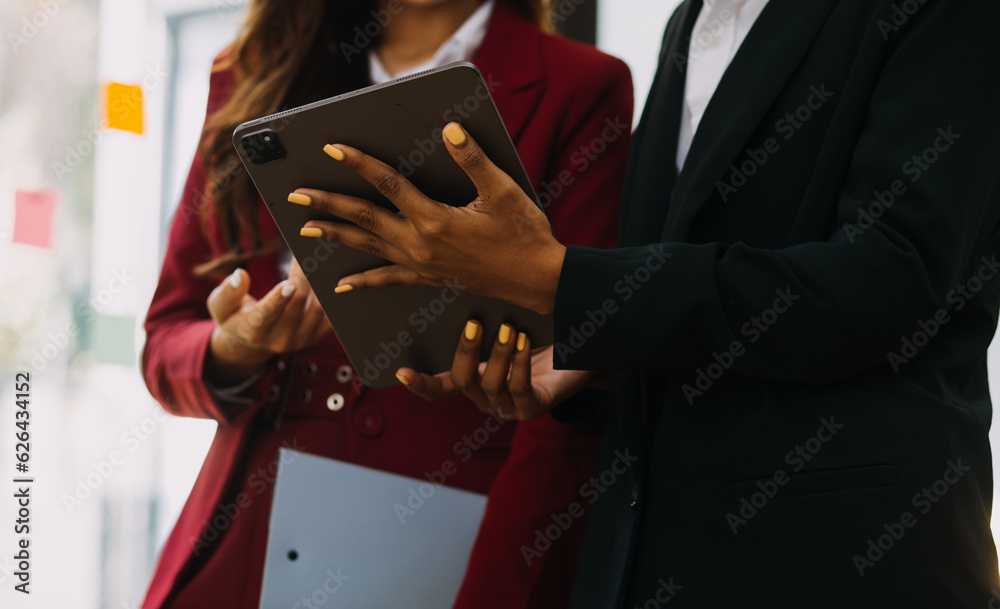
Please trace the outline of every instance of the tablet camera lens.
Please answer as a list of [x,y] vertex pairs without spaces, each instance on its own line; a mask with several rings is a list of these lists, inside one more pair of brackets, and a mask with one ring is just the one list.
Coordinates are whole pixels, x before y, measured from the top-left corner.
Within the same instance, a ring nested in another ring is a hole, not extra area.
[[255,165],[261,165],[283,159],[286,155],[286,151],[281,144],[277,134],[272,131],[263,131],[257,133],[248,135],[241,139],[241,144],[248,159]]

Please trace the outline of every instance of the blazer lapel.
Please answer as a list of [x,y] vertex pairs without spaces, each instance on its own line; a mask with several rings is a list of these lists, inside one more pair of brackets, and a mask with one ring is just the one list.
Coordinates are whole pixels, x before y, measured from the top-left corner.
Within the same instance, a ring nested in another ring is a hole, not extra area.
[[736,157],[791,77],[838,0],[811,0],[807,3],[796,0],[771,0],[760,16],[724,75],[695,134],[686,162],[677,181],[661,239],[679,240],[685,237],[696,212],[709,197],[717,182]]
[[666,28],[658,67],[638,128],[634,134],[623,192],[619,234],[619,246],[632,246],[658,242],[665,221],[669,200],[677,176],[674,160],[676,153],[681,112],[684,97],[687,50],[692,29],[702,6],[702,0],[687,0],[677,11]]
[[541,54],[541,33],[535,26],[501,2],[497,2],[481,46],[473,59],[490,88],[494,101],[512,139],[516,143],[538,104],[544,89],[544,77]]

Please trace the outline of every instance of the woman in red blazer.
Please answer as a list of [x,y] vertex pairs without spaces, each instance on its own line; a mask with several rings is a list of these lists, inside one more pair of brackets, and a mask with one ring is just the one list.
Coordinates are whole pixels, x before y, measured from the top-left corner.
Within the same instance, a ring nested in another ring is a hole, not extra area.
[[[190,496],[162,552],[143,606],[147,608],[258,607],[277,451],[283,446],[418,478],[437,475],[448,460],[458,464],[443,477],[449,486],[490,494],[487,507],[455,608],[557,608],[567,603],[585,527],[581,518],[549,545],[538,537],[572,502],[587,503],[580,491],[595,471],[599,437],[546,417],[527,423],[504,422],[482,413],[462,395],[427,404],[401,386],[382,390],[364,388],[295,267],[283,282],[281,237],[225,139],[238,122],[370,84],[371,72],[364,53],[374,51],[387,72],[399,74],[429,37],[465,36],[471,58],[491,85],[493,97],[560,242],[607,248],[614,245],[618,200],[630,137],[632,90],[628,67],[592,48],[545,33],[538,25],[545,16],[541,2],[498,1],[485,9],[478,0],[392,1],[362,9],[355,3],[253,1],[243,37],[217,61],[213,71],[202,150],[193,163],[171,231],[159,283],[146,320],[147,341],[141,361],[149,391],[172,414],[217,420],[218,431]],[[226,334],[230,320],[266,303],[283,311],[267,332],[235,338]],[[488,10],[478,41],[468,24]],[[418,24],[424,38],[408,36]]]

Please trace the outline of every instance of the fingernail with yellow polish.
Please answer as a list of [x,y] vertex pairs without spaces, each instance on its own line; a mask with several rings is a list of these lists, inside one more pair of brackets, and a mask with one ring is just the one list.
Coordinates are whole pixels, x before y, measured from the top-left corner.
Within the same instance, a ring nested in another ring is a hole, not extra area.
[[519,352],[524,350],[526,345],[526,341],[527,337],[525,333],[519,333],[518,335],[516,348]]
[[411,384],[410,383],[409,380],[405,377],[398,373],[397,372],[396,377],[402,384],[407,386]]
[[343,152],[339,149],[332,145],[326,145],[323,151],[335,160],[339,161],[343,161],[345,157]]
[[295,204],[307,206],[311,205],[312,201],[311,197],[303,194],[296,193],[292,193],[288,195],[288,201]]
[[346,284],[335,288],[335,293],[339,294],[349,292],[353,290],[354,288],[352,285]]
[[512,327],[504,323],[499,330],[498,340],[500,344],[505,345],[509,342],[511,335],[512,331]]
[[478,335],[478,325],[472,321],[468,321],[464,333],[466,339],[471,341],[475,339]]
[[305,227],[300,230],[300,235],[304,237],[322,237],[323,233],[321,229],[313,227]]
[[466,136],[462,128],[456,123],[450,123],[444,128],[443,133],[450,143],[455,146],[459,146],[465,143],[466,139]]

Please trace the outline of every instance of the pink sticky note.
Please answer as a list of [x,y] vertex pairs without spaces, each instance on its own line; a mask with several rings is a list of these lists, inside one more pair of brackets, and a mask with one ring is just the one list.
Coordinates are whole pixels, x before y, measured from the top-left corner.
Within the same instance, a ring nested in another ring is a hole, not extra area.
[[43,248],[51,248],[53,225],[52,221],[59,196],[57,190],[27,191],[17,190],[15,197],[15,218],[13,242],[36,246]]

